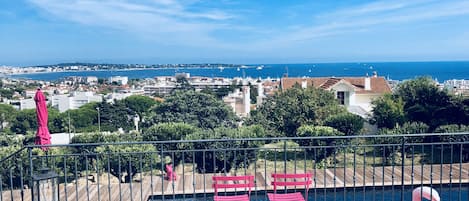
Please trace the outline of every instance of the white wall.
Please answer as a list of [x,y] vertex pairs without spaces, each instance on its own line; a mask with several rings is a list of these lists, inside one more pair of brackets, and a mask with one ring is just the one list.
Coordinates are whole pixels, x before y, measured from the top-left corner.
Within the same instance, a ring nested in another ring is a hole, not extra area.
[[32,99],[24,99],[20,100],[20,108],[19,108],[20,110],[29,109],[35,109],[36,107],[34,99],[30,98]]
[[364,109],[369,112],[372,110],[372,106],[371,101],[378,98],[382,96],[383,95],[377,94],[356,94],[355,97],[355,105],[362,107]]

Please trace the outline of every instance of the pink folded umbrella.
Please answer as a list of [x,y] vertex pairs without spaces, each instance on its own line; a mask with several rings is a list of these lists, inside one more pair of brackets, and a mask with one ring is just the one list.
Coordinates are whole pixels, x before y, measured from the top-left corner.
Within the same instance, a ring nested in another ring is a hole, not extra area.
[[[40,89],[38,89],[35,95],[34,99],[36,103],[36,107],[37,123],[38,126],[35,140],[35,144],[38,145],[47,145],[51,144],[51,140],[50,142],[51,137],[48,128],[48,113],[47,108],[46,99],[44,95]],[[42,146],[44,147],[40,147],[45,151],[48,150],[48,147]]]

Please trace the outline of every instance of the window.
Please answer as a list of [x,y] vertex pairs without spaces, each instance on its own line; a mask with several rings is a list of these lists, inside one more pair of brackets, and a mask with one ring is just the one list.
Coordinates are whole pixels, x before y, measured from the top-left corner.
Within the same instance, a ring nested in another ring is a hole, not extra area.
[[339,104],[344,105],[345,105],[345,92],[341,91],[340,91],[338,92],[337,93],[337,98],[339,102]]

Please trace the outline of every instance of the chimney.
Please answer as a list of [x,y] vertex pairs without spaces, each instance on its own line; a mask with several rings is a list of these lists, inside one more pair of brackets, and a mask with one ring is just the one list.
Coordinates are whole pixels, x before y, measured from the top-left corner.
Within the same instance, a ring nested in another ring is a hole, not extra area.
[[307,87],[307,80],[303,79],[305,80],[302,80],[301,84],[301,88],[306,89]]
[[378,77],[377,72],[378,71],[373,71],[373,77],[376,77],[374,78]]
[[364,86],[365,90],[369,91],[370,89],[371,91],[371,78],[367,76],[366,75],[364,82]]

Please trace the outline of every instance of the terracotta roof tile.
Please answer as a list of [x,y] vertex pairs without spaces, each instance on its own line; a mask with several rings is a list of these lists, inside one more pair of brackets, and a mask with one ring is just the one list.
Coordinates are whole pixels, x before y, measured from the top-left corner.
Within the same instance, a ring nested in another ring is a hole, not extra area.
[[365,77],[318,77],[314,78],[281,78],[281,88],[284,89],[292,88],[297,82],[300,86],[303,81],[307,81],[307,86],[313,86],[317,88],[328,89],[336,84],[342,80],[346,81],[355,87],[355,92],[358,94],[364,94],[371,93],[369,94],[384,93],[391,93],[391,89],[388,83],[384,77],[370,77],[371,90],[365,90]]

